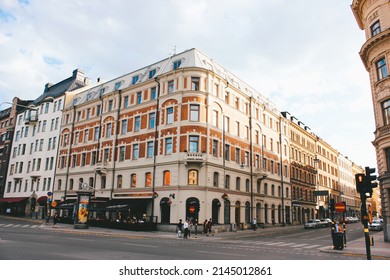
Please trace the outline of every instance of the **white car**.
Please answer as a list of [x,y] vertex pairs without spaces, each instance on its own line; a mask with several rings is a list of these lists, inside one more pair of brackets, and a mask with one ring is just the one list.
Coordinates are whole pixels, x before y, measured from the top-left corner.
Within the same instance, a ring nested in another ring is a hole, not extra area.
[[384,230],[383,229],[383,225],[380,220],[373,220],[371,224],[367,225],[369,226],[369,230],[378,231]]
[[305,229],[310,228],[318,228],[322,226],[321,223],[322,222],[318,219],[311,219],[313,220],[308,220],[304,225],[304,227]]

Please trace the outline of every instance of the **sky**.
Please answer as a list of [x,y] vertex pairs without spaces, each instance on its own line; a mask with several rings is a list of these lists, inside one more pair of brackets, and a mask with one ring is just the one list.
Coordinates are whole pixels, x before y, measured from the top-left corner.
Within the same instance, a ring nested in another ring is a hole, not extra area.
[[[10,102],[16,96],[22,99],[34,99],[42,94],[46,83],[56,83],[71,76],[73,70],[79,68],[95,83],[98,78],[110,80],[191,48],[196,48],[237,76],[275,104],[279,111],[287,111],[310,128],[316,134],[357,165],[377,167],[373,144],[375,125],[368,73],[365,69],[358,52],[365,41],[364,31],[360,30],[350,7],[352,0],[166,0],[89,0],[0,0],[0,102]],[[3,104],[0,110],[8,107]]]

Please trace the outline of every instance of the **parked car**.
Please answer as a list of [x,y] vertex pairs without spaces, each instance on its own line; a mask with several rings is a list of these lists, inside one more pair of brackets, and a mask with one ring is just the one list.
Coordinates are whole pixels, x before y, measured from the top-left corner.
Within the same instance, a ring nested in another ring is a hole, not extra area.
[[369,230],[378,231],[384,230],[383,229],[383,225],[380,220],[373,220],[372,223],[369,224]]
[[318,228],[322,226],[321,223],[322,222],[318,219],[310,219],[312,220],[308,220],[304,225],[304,227],[305,229],[310,228]]
[[333,224],[332,223],[331,219],[327,218],[323,219],[321,219],[321,226],[324,227],[329,227]]

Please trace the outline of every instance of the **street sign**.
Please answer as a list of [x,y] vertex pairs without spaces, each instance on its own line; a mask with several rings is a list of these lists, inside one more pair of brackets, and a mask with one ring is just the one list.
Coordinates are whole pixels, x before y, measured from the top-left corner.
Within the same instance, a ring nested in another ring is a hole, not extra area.
[[339,213],[343,213],[346,212],[346,203],[344,202],[338,202],[340,203],[335,203],[335,211]]
[[328,196],[329,194],[329,192],[327,191],[315,191],[313,192],[314,196]]
[[51,196],[52,194],[53,193],[49,191],[48,193],[47,191],[47,196]]

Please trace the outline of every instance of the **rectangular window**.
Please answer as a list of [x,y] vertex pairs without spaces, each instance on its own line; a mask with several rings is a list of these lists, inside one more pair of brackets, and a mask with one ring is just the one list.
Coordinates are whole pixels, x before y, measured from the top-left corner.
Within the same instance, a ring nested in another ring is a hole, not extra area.
[[113,110],[113,100],[110,100],[108,103],[108,110],[109,112]]
[[107,138],[111,137],[112,133],[112,123],[107,123],[106,128],[106,136]]
[[171,108],[167,108],[167,120],[166,124],[172,124],[174,120],[174,116],[173,111],[174,113],[173,107],[169,107]]
[[171,155],[172,153],[172,142],[173,144],[172,138],[166,138],[165,141],[165,155]]
[[149,113],[149,129],[155,128],[155,118],[156,114],[153,112],[154,113]]
[[199,121],[199,107],[201,106],[197,105],[190,105],[190,121]]
[[133,144],[133,159],[138,159],[139,157],[139,144]]
[[121,134],[123,135],[127,133],[127,125],[128,121],[126,120],[122,120],[121,130]]
[[100,127],[95,127],[94,130],[94,140],[97,141],[99,140],[100,136]]
[[380,33],[381,31],[380,23],[379,20],[377,21],[372,25],[371,25],[370,29],[371,27],[371,33],[372,37]]
[[91,165],[95,165],[97,160],[97,152],[96,151],[92,151],[91,160]]
[[111,149],[108,148],[104,149],[103,154],[103,160],[104,162],[108,162],[110,160],[109,155],[110,150]]
[[239,164],[240,164],[240,148],[236,148],[235,151],[235,162]]
[[140,131],[141,122],[141,118],[142,117],[139,116],[135,117],[134,130],[136,132]]
[[195,91],[199,91],[199,79],[200,81],[199,77],[191,77],[191,89]]
[[97,116],[100,116],[101,114],[101,105],[97,105],[96,108],[96,112]]
[[121,86],[121,82],[117,82],[116,84],[115,82],[115,90],[119,90],[120,86]]
[[154,154],[154,142],[152,141],[148,142],[147,143],[147,156],[148,158],[152,158]]
[[240,122],[238,121],[236,121],[236,135],[239,136],[240,136]]
[[141,104],[142,102],[142,92],[137,92],[136,96],[137,104]]
[[218,157],[218,142],[219,144],[218,140],[213,140],[212,145],[212,153],[214,157]]
[[225,160],[230,161],[230,146],[231,145],[225,144],[225,148],[224,153]]
[[387,67],[386,65],[386,61],[384,57],[377,61],[376,66],[378,78],[378,80],[381,80],[387,77],[388,75]]
[[81,166],[85,166],[86,164],[86,153],[82,153],[81,164]]
[[226,116],[225,115],[224,122],[224,129],[226,132],[230,132],[230,118]]
[[189,139],[189,151],[192,152],[198,152],[199,150],[199,136],[190,136]]
[[168,82],[168,94],[173,94],[174,90],[174,81],[172,80]]
[[125,157],[125,146],[121,146],[119,149],[119,161],[124,161]]
[[124,99],[124,108],[128,108],[129,106],[129,96],[125,96]]
[[156,92],[156,87],[152,87],[154,88],[151,88],[151,100],[155,100],[157,95]]

